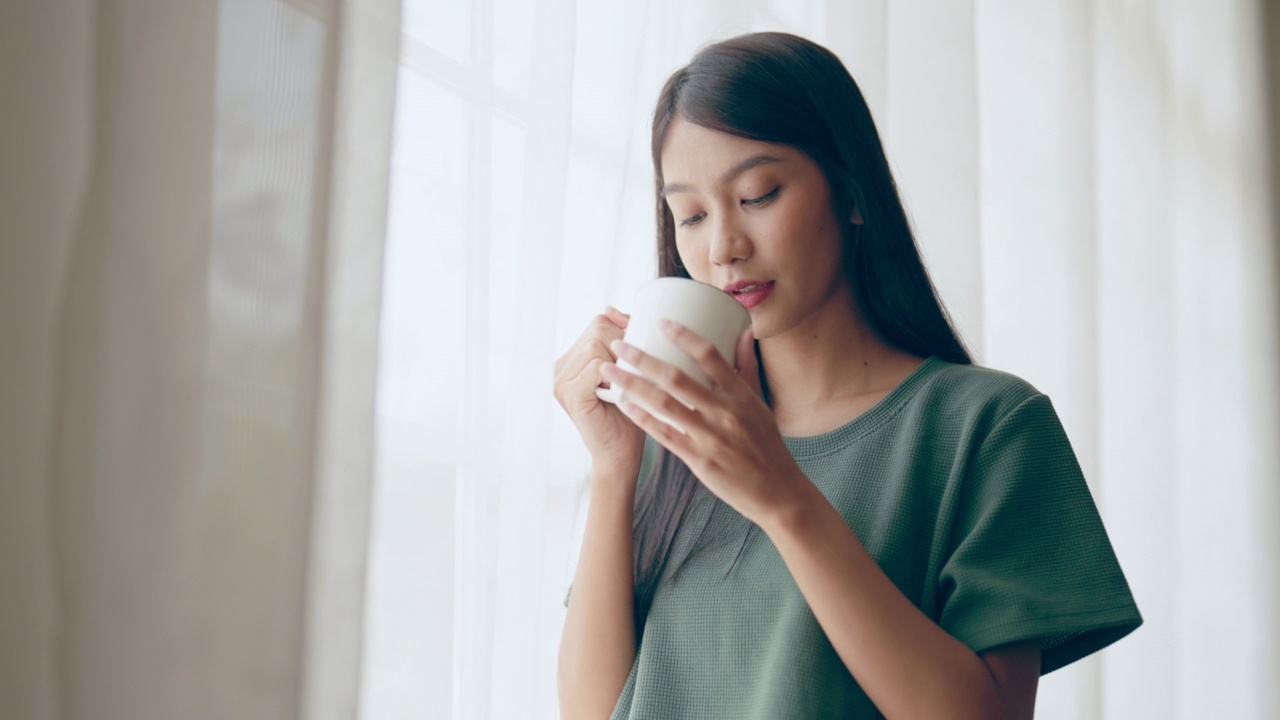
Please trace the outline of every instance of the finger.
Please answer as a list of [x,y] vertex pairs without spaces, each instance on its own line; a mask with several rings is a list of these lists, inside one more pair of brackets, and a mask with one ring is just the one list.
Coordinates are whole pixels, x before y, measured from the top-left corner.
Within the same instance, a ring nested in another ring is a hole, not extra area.
[[612,305],[606,306],[605,317],[609,319],[617,327],[625,329],[628,324],[630,315],[623,313]]
[[656,440],[663,446],[682,459],[687,458],[693,445],[690,437],[685,433],[656,417],[635,402],[627,401],[620,406],[620,410],[638,427]]
[[558,359],[555,365],[555,373],[558,377],[567,369],[579,369],[573,362],[576,352],[583,346],[589,344],[593,341],[598,341],[606,350],[606,355],[612,360],[612,355],[607,353],[607,348],[610,341],[622,336],[622,332],[613,320],[603,313],[593,317],[581,334],[568,351]]
[[[595,331],[591,338],[599,341],[607,350],[610,344],[613,340],[620,339],[624,336],[625,328],[618,326],[612,319],[604,318],[594,329]],[[609,357],[615,357],[610,351]]]
[[684,398],[696,407],[707,407],[715,405],[715,398],[710,389],[691,377],[679,368],[644,352],[628,343],[619,340],[611,343],[610,348],[619,358],[629,363],[651,384],[666,392]]
[[581,369],[565,383],[567,387],[573,388],[583,393],[590,392],[593,388],[601,386],[601,376],[600,371],[603,365],[611,361],[597,356],[592,356],[586,360]]
[[593,393],[593,388],[599,380],[599,369],[604,361],[598,358],[592,358],[583,362],[580,368],[576,364],[571,373],[567,370],[556,377],[554,384],[554,395],[558,403],[567,410],[573,407],[581,406],[588,393]]
[[557,383],[569,389],[582,392],[582,385],[587,382],[587,377],[591,378],[589,387],[593,388],[599,386],[601,382],[599,367],[604,363],[613,361],[614,357],[609,351],[605,343],[598,339],[590,338],[580,343],[563,359],[563,363],[557,376]]
[[612,361],[615,357],[609,350],[609,345],[613,340],[622,338],[624,334],[623,329],[618,327],[612,320],[604,315],[597,315],[591,321],[571,348],[557,363],[557,374],[561,373],[562,369],[580,367],[573,362],[577,353],[585,347],[590,348],[598,346],[598,350],[589,350],[608,360]]
[[605,341],[593,340],[584,347],[584,352],[588,353],[587,366],[584,371],[589,369],[592,380],[592,387],[607,387],[608,383],[601,377],[600,369],[603,364],[614,362],[616,358],[609,350]]
[[730,387],[736,377],[735,369],[729,365],[714,344],[679,323],[664,319],[658,323],[663,333],[678,347],[694,359],[711,380],[714,386],[725,388]]
[[[702,424],[703,420],[696,410],[691,408],[671,393],[644,376],[624,370],[612,363],[606,363],[601,369],[602,377],[612,381],[613,385],[621,388],[628,398],[652,412],[658,413],[679,425],[687,431]],[[697,406],[697,400],[689,398],[689,402]],[[681,398],[687,397],[682,394]]]

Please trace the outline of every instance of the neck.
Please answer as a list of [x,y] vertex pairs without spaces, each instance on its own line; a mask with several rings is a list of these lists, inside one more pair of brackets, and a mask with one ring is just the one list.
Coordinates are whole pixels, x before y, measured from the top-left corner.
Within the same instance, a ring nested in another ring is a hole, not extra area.
[[760,340],[760,353],[771,395],[774,414],[780,420],[814,415],[835,404],[844,403],[859,397],[889,391],[900,381],[904,365],[917,359],[884,343],[860,317],[846,289],[823,309],[787,332]]

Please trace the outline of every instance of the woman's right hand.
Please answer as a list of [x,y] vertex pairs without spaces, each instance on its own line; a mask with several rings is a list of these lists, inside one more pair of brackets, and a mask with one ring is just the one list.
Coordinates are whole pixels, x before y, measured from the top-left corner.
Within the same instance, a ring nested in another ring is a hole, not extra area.
[[584,441],[591,456],[594,470],[616,471],[632,478],[639,469],[645,434],[613,404],[599,399],[595,390],[602,386],[601,365],[617,360],[608,347],[613,340],[622,339],[629,317],[611,306],[605,313],[595,316],[577,341],[555,364],[554,396],[573,422]]

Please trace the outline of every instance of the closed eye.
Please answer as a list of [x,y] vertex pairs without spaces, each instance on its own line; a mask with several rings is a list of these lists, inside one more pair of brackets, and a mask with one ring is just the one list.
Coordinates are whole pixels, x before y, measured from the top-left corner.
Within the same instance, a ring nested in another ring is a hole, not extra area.
[[[761,207],[766,205],[776,197],[781,187],[779,186],[763,196],[751,199],[745,199],[741,201],[743,205],[754,207]],[[699,212],[699,214],[686,219],[680,222],[680,226],[690,226],[695,225],[700,222],[704,214]]]
[[763,206],[773,199],[778,193],[780,189],[780,186],[765,195],[753,199],[743,200],[743,204],[755,207]]

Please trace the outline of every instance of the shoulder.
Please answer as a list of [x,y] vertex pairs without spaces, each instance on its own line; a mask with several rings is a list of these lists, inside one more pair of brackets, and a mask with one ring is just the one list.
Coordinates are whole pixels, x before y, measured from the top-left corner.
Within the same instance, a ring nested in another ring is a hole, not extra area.
[[1048,398],[1027,380],[1004,370],[976,365],[951,363],[934,357],[930,362],[935,366],[923,380],[922,385],[912,399],[918,410],[935,420],[969,426],[978,425],[990,428],[1025,405],[1032,403],[1048,403]]
[[1073,447],[1051,399],[1026,380],[1010,372],[979,366],[944,363],[926,378],[930,381],[917,395],[915,428],[922,444],[945,453],[965,468],[965,475],[981,476],[981,484],[1021,483],[1031,478],[1038,478],[1034,485],[1052,478],[1071,478],[1072,488],[1081,471]]

